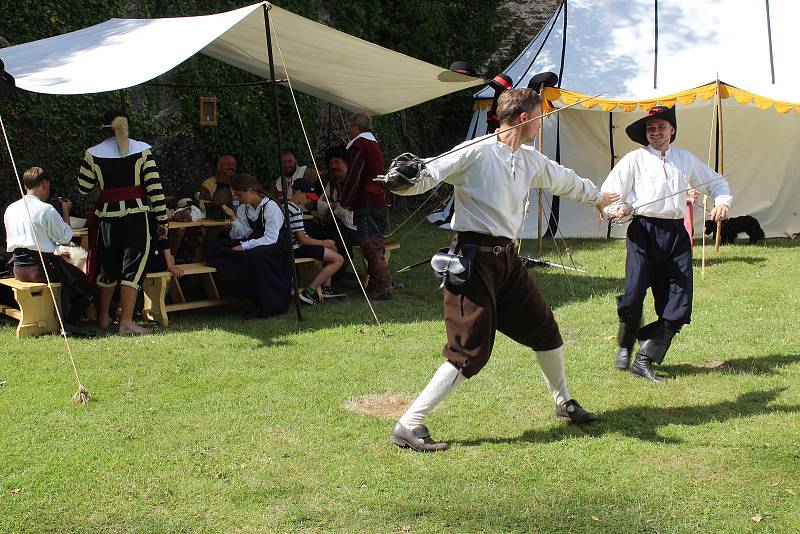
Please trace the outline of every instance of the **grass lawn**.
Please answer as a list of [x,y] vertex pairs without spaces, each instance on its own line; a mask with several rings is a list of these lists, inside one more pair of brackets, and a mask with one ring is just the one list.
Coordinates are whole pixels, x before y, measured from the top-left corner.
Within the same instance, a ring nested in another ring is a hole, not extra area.
[[[62,341],[54,336],[16,340],[10,320],[0,325],[0,532],[228,532],[232,531],[455,532],[613,531],[617,532],[800,532],[800,288],[800,241],[772,240],[765,245],[724,247],[718,254],[709,249],[705,280],[695,271],[694,321],[677,338],[661,371],[672,378],[658,386],[613,369],[617,323],[614,298],[623,286],[624,241],[570,240],[568,245],[582,274],[538,268],[532,271],[562,326],[571,394],[603,420],[588,428],[573,428],[556,419],[533,354],[499,335],[491,363],[427,419],[435,438],[451,441],[451,451],[427,456],[396,448],[387,439],[394,420],[347,409],[364,395],[416,395],[440,363],[444,334],[440,294],[427,267],[396,277],[407,285],[392,301],[375,303],[388,336],[382,336],[362,299],[352,293],[347,301],[303,309],[306,320],[297,324],[292,313],[274,320],[245,321],[236,309],[173,314],[170,329],[142,339],[113,337],[72,341],[82,379],[94,397],[86,408],[69,402],[76,387]],[[422,224],[391,258],[395,270],[449,243],[449,234]],[[560,262],[551,242],[545,257]]]

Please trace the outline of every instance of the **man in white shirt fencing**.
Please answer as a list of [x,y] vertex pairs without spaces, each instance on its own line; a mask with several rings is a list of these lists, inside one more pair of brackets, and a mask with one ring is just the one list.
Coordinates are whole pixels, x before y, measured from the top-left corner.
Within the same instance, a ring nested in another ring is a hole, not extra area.
[[401,195],[420,194],[444,180],[454,186],[455,210],[452,223],[462,255],[456,259],[470,258],[472,271],[466,284],[456,286],[452,281],[444,283],[444,314],[447,338],[442,354],[448,361],[440,366],[429,383],[396,424],[391,433],[392,443],[420,451],[446,450],[447,443],[434,441],[423,421],[424,417],[467,378],[474,376],[488,363],[497,331],[534,350],[548,388],[556,405],[556,415],[576,423],[587,423],[599,419],[570,397],[564,372],[563,341],[552,312],[517,254],[514,239],[520,235],[524,217],[524,200],[530,188],[542,187],[557,195],[566,196],[601,209],[618,199],[618,195],[603,195],[592,182],[548,159],[526,143],[534,139],[540,126],[541,103],[539,95],[530,89],[514,89],[504,92],[498,99],[497,114],[501,129],[474,142],[465,143],[439,157],[392,166],[386,177],[387,187]]
[[[627,136],[644,147],[626,154],[616,165],[601,188],[603,192],[619,193],[621,202],[605,209],[610,218],[634,214],[627,231],[627,255],[624,293],[616,298],[620,323],[615,367],[655,382],[662,382],[664,378],[657,376],[651,367],[654,362],[661,365],[674,337],[691,318],[692,298],[692,272],[691,239],[684,226],[687,202],[692,187],[714,197],[715,206],[709,216],[716,221],[726,218],[732,198],[726,181],[691,153],[670,147],[677,133],[675,109],[656,105],[647,115],[626,128]],[[644,297],[650,287],[653,293],[658,320],[641,327]],[[641,345],[631,365],[631,358],[637,337]]]
[[23,198],[9,205],[4,214],[4,223],[6,231],[7,251],[11,253],[12,272],[19,281],[44,283],[48,280],[43,270],[42,257],[51,282],[61,282],[61,311],[65,332],[74,335],[94,335],[93,331],[77,326],[89,304],[95,300],[95,294],[83,272],[55,253],[58,244],[68,244],[74,235],[68,219],[72,201],[60,199],[61,214],[50,204],[46,202],[50,193],[50,180],[45,170],[40,167],[33,167],[25,170],[22,180],[27,193]]

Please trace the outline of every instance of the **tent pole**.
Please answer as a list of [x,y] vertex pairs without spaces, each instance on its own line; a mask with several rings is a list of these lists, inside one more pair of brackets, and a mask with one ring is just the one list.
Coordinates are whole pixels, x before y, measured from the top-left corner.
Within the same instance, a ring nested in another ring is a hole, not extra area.
[[295,261],[291,239],[291,232],[288,209],[289,186],[281,168],[281,154],[283,150],[283,144],[276,79],[275,74],[269,15],[269,9],[268,4],[264,4],[263,8],[267,49],[270,75],[273,97],[273,109],[275,120],[278,150],[278,168],[282,185],[283,201],[284,229],[290,237],[288,247],[288,251],[294,294],[294,300],[296,311],[297,320],[302,321],[301,305],[299,298],[299,291],[298,282],[294,260]]
[[[537,191],[538,197],[538,205],[537,210],[538,214],[537,231],[538,250],[541,255],[543,249],[543,234],[542,229],[543,209],[542,205],[543,197],[543,190],[540,186]],[[540,153],[544,154],[543,145],[543,129],[544,125],[543,122],[540,126],[538,134],[538,148]],[[544,84],[543,82],[539,87],[539,94],[543,96]]]
[[[721,88],[719,78],[716,79],[716,100],[717,112],[716,131],[717,135],[716,140],[716,148],[715,171],[724,174],[724,153],[723,142],[722,119]],[[717,221],[717,231],[715,245],[715,252],[718,252],[721,244],[721,234],[722,220]]]
[[[614,128],[613,119],[613,112],[609,110],[609,140],[610,162],[610,171],[614,169],[615,163],[614,141],[613,132]],[[607,232],[606,239],[610,239],[611,235],[611,222],[609,221],[607,225]]]

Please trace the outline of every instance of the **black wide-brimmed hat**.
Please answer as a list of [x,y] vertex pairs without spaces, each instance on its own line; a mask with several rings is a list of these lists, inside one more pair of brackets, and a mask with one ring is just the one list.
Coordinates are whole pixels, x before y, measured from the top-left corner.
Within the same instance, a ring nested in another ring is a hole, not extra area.
[[500,92],[513,88],[513,80],[509,76],[504,73],[500,73],[495,76],[489,81],[488,85],[493,88]]
[[677,132],[677,127],[676,116],[674,107],[660,106],[655,106],[648,111],[646,116],[641,118],[628,126],[626,132],[630,139],[646,147],[649,143],[647,139],[646,130],[648,121],[655,119],[661,119],[670,123],[676,131],[671,137],[670,143],[674,142]]
[[545,72],[534,75],[530,80],[527,87],[534,90],[538,93],[540,92],[540,88],[545,87],[555,87],[559,79],[558,75],[552,72]]
[[450,64],[449,70],[462,74],[474,77],[478,76],[475,71],[469,63],[464,61],[456,61]]

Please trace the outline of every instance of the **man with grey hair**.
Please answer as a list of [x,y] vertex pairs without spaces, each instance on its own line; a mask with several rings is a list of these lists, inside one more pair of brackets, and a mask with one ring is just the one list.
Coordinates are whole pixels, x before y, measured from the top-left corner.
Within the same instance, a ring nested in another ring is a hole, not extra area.
[[348,164],[342,192],[341,205],[353,211],[357,241],[367,265],[369,279],[367,290],[369,298],[376,300],[387,300],[392,298],[392,276],[385,258],[385,235],[388,225],[388,213],[389,199],[385,186],[374,179],[384,173],[384,156],[380,146],[372,132],[372,119],[364,113],[356,113],[349,118],[348,130],[351,140],[347,146]]

